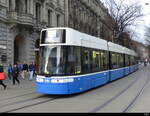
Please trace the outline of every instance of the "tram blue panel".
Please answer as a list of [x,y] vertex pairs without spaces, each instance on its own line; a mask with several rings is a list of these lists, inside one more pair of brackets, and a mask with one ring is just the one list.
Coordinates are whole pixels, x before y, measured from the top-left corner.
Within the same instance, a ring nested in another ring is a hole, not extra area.
[[133,73],[135,71],[135,67],[134,66],[130,66],[130,73]]
[[139,65],[138,64],[134,66],[134,71],[137,71],[139,67],[138,68]]
[[[36,88],[38,93],[46,94],[63,95],[68,94],[66,95],[71,94],[80,93],[96,87],[106,84],[109,80],[109,70],[108,72],[93,74],[93,75],[91,74],[89,75],[76,77],[66,78],[64,80],[66,79],[70,79],[74,81],[63,83],[55,81],[53,81],[57,83],[52,83],[52,80],[48,80],[50,81],[47,83],[46,82],[47,79],[44,79],[43,83],[36,82]],[[61,80],[63,81],[63,79],[59,79]]]
[[139,65],[137,64],[135,67],[136,72],[139,68]]
[[105,73],[101,73],[92,75],[85,76],[83,77],[79,77],[75,79],[74,83],[69,83],[69,92],[70,94],[83,92],[88,90],[99,86],[102,85],[106,84],[109,80],[109,72]]
[[131,68],[127,67],[125,68],[124,69],[125,75],[128,75],[130,73],[130,69]]
[[96,74],[94,80],[92,80],[92,81],[93,85],[92,83],[93,87],[97,87],[105,84],[109,81],[109,72],[104,72],[106,73],[102,73],[97,75]]
[[116,70],[114,70],[110,71],[110,80],[112,81],[118,79],[122,77],[124,77],[124,68]]
[[51,94],[58,95],[56,94],[60,95],[63,94],[61,95],[68,94],[68,84],[67,83],[59,84],[61,83],[58,84],[54,83],[56,84],[48,83],[36,83],[36,89],[38,93],[47,94]]
[[82,77],[77,77],[79,78],[75,78],[74,81],[75,82],[69,83],[68,82],[69,94],[79,93],[83,91],[84,91],[84,78]]

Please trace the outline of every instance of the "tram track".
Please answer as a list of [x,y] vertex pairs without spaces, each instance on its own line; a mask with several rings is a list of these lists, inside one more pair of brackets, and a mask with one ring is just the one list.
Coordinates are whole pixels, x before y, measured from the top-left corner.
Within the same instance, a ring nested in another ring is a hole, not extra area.
[[[7,113],[14,112],[18,110],[20,110],[26,108],[27,108],[38,105],[49,102],[56,100],[58,97],[54,97],[54,98],[47,99],[43,101],[40,101],[32,104],[26,105],[18,108],[10,109],[12,110],[7,110],[1,113]],[[34,98],[34,100],[35,100],[35,99]]]
[[7,113],[15,111],[26,108],[30,107],[44,103],[52,101],[58,98],[59,97],[45,95],[41,95],[37,93],[32,89],[30,90],[25,92],[25,93],[18,95],[10,97],[5,98],[1,98],[0,101],[0,112],[3,113]]
[[137,100],[140,96],[140,94],[141,96],[144,91],[146,87],[150,80],[150,78],[147,77],[147,79],[145,83],[141,89],[135,97],[130,103],[122,112],[125,113],[129,111]]
[[[24,109],[38,105],[42,105],[40,104],[51,102],[61,97],[54,97],[54,96],[51,98],[48,97],[50,96],[43,95],[42,96],[34,97],[36,98],[31,98],[17,102],[15,102],[11,104],[7,104],[6,106],[11,106],[21,104],[19,107],[13,108],[6,110],[3,112],[1,113],[5,113],[16,112],[20,110],[24,110]],[[118,94],[103,104],[99,107],[98,107],[91,111],[92,112],[96,112],[98,111],[109,104],[111,102],[114,100],[126,91],[135,83],[141,78],[137,78],[129,84],[130,85]],[[33,103],[25,104],[28,102],[32,102]],[[36,101],[36,102],[33,101],[37,100]]]
[[35,94],[37,92],[30,92],[28,93],[27,93],[15,96],[11,97],[5,98],[0,99],[0,102],[3,101],[11,99],[19,98],[27,95]]
[[1,105],[0,104],[0,108],[8,106],[17,104],[26,102],[30,101],[44,97],[42,96],[37,96],[39,97],[30,98],[18,101],[16,101],[14,102]]
[[[52,101],[58,98],[59,97],[52,97],[48,98],[50,97],[46,95],[40,95],[40,96],[32,98],[26,99],[19,101],[14,102],[2,105],[0,105],[0,108],[7,109],[9,110],[5,110],[1,112],[3,113],[7,113],[15,111],[26,108],[42,104],[48,102]],[[15,106],[14,108],[12,107]]]
[[[34,109],[34,105],[36,108],[37,106],[40,107],[46,104],[53,104],[50,106],[51,108],[56,101],[56,105],[58,101],[56,100],[63,97],[61,96],[40,95],[32,93],[32,90],[31,92],[25,93],[17,96],[11,97],[4,99],[0,99],[2,100],[6,100],[6,101],[11,99],[15,99],[16,98],[18,100],[17,98],[23,97],[22,100],[17,101],[13,101],[12,103],[3,104],[3,106],[0,102],[0,112],[5,113],[16,112],[20,111],[22,112],[27,110],[31,111],[32,110],[28,110],[33,107]],[[138,88],[137,92],[135,92],[136,94],[133,98],[129,100],[127,104],[123,106],[124,107],[118,110],[116,110],[124,113],[129,111],[132,107],[136,101],[141,95],[144,91],[145,88],[147,84],[150,80],[150,78],[148,76],[143,79],[143,80],[140,78],[142,75],[142,73],[148,74],[148,69],[146,69],[146,73],[143,69],[138,73],[136,72],[132,74],[132,76],[133,80],[125,86],[118,92],[118,91],[112,96],[114,97],[110,96],[112,97],[106,100],[108,101],[103,102],[103,104],[97,105],[99,107],[95,107],[96,105],[93,107],[94,109],[90,111],[90,110],[86,110],[92,112],[96,112],[103,111],[104,108],[108,106],[113,102],[122,97],[125,92],[128,92],[132,86],[136,85],[134,84],[138,85],[138,83],[142,81],[142,83]],[[31,94],[33,94],[33,95],[29,96],[27,96]],[[138,75],[138,77],[134,76],[137,75]],[[65,101],[61,102],[64,103],[64,102]],[[126,78],[128,78],[127,76]],[[130,104],[129,102],[130,100]],[[28,97],[30,98],[27,98]],[[27,99],[24,99],[25,98]],[[122,102],[121,103],[122,105]]]
[[[91,113],[95,112],[102,111],[102,109],[103,109],[113,102],[114,101],[119,97],[126,92],[137,82],[138,82],[138,81],[140,78],[140,76],[133,81],[124,89],[114,96],[99,106],[90,111],[90,113],[93,112]],[[147,77],[146,81],[138,93],[130,103],[130,104],[126,106],[122,112],[127,112],[135,102],[137,99],[141,94],[144,90],[146,86],[149,81],[149,78]]]

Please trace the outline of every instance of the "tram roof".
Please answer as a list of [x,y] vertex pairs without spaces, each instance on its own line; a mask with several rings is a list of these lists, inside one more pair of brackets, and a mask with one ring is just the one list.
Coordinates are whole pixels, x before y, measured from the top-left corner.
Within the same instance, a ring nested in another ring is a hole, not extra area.
[[96,37],[92,36],[89,35],[78,31],[71,28],[66,27],[62,27],[60,28],[52,28],[44,29],[41,31],[48,30],[61,29],[65,29],[66,31],[66,44],[64,45],[76,46],[80,46],[84,47],[97,49],[108,50],[107,43],[107,41]]
[[126,54],[134,56],[137,56],[137,53],[132,50],[129,49],[120,45],[110,42],[107,42],[107,41],[100,38],[89,35],[78,31],[68,27],[58,27],[56,28],[50,28],[44,29],[41,31],[48,30],[61,29],[65,29],[67,33],[66,34],[66,43],[65,45],[75,46],[79,46],[91,48],[104,50],[108,50],[114,52]]
[[110,51],[114,52],[121,53],[134,56],[137,56],[137,53],[134,51],[120,45],[110,42],[108,42],[109,50]]

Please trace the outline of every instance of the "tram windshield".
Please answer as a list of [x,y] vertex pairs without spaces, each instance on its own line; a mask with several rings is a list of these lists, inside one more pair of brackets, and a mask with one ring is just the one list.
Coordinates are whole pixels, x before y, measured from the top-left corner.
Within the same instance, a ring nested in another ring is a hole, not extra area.
[[51,76],[49,75],[64,75],[65,73],[66,56],[65,53],[66,53],[65,51],[66,49],[64,47],[60,46],[45,46],[41,48],[41,59],[40,70],[40,74]]
[[39,74],[41,75],[50,77],[51,76],[65,76],[81,74],[81,51],[80,47],[66,46],[44,46],[40,48],[40,61]]

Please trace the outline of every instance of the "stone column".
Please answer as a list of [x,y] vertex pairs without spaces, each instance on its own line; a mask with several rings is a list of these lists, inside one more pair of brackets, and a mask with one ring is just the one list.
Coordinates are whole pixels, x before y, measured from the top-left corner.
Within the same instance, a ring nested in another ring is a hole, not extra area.
[[29,0],[30,2],[30,13],[29,11],[30,14],[34,14],[34,7],[33,0]]
[[52,14],[52,27],[56,27],[57,25],[56,13],[53,11]]
[[46,23],[47,22],[46,17],[47,13],[46,15],[46,2],[44,2],[42,6],[42,22]]
[[22,6],[22,12],[25,13],[26,9],[27,5],[26,7],[27,3],[26,5],[25,0],[21,0]]
[[15,12],[16,6],[16,0],[10,0],[10,4],[11,8],[10,6],[10,11],[11,11]]
[[68,5],[69,1],[70,0],[65,0],[64,2],[64,6],[65,16],[64,21],[65,19],[65,26],[68,27],[69,25],[69,3]]
[[31,8],[30,4],[30,0],[27,0],[27,4],[26,9],[27,7],[27,12],[25,13],[30,14],[30,8]]

